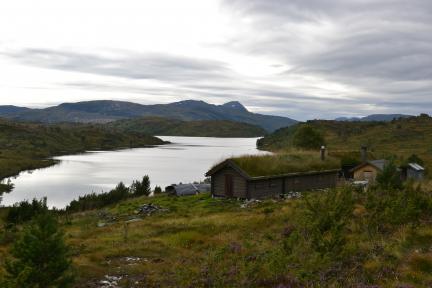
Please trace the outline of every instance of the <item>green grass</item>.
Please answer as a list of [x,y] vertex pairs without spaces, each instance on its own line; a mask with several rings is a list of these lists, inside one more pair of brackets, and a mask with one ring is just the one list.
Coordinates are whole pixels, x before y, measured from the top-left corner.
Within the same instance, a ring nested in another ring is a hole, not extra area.
[[295,151],[280,153],[272,155],[255,155],[239,157],[231,159],[252,177],[263,176],[278,175],[290,173],[328,170],[340,168],[340,160],[328,156],[324,161],[321,160],[319,152],[301,151]]
[[[116,217],[116,221],[104,227],[97,227],[97,223],[105,221],[99,216],[99,210],[71,215],[71,224],[63,224],[67,243],[72,247],[74,264],[78,274],[76,287],[87,287],[103,279],[104,275],[127,276],[121,283],[121,287],[276,287],[283,284],[302,282],[301,275],[305,276],[326,263],[326,258],[307,259],[308,266],[289,265],[290,260],[282,253],[288,230],[299,225],[298,210],[304,200],[267,200],[247,208],[240,208],[241,202],[227,199],[213,199],[207,194],[187,197],[176,197],[161,195],[152,198],[146,197],[127,200],[102,210]],[[354,226],[348,228],[346,251],[354,251],[355,258],[344,258],[341,263],[346,263],[333,273],[327,274],[323,280],[316,280],[307,284],[313,287],[341,287],[342,280],[353,285],[378,285],[382,287],[395,287],[400,284],[408,284],[426,288],[432,279],[430,254],[432,229],[428,223],[421,223],[414,228],[408,225],[384,234],[370,235]],[[128,223],[127,228],[127,239],[125,239],[125,221],[137,216],[134,211],[143,203],[152,203],[169,210],[145,217],[141,221]],[[6,258],[11,243],[2,243],[0,247],[0,257]],[[303,247],[298,253],[309,258],[309,247]],[[125,257],[140,257],[138,262],[128,262]],[[126,286],[136,282],[140,281],[138,286]],[[357,217],[364,217],[359,212]],[[314,192],[313,197],[320,196]]]

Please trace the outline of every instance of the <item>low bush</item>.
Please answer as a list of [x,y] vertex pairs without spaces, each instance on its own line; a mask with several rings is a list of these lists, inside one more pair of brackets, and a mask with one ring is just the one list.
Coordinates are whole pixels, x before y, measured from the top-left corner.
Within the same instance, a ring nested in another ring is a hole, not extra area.
[[47,202],[47,198],[40,199],[42,200],[33,199],[31,202],[27,201],[23,201],[16,204],[9,208],[7,213],[6,220],[7,224],[11,224],[15,225],[24,223],[31,220],[37,215],[48,211]]

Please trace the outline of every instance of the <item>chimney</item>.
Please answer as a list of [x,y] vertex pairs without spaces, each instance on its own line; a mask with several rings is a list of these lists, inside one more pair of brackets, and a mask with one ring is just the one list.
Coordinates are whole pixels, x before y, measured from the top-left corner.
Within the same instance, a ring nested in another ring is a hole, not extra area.
[[325,146],[321,146],[321,160],[324,161],[325,160],[326,148]]
[[367,153],[367,146],[363,145],[362,147],[361,145],[361,159],[362,163],[364,163],[368,161],[367,156],[368,158]]

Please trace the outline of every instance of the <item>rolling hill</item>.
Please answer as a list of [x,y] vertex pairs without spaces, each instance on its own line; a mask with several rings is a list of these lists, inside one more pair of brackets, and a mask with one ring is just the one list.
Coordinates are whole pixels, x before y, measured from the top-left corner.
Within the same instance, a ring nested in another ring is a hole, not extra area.
[[298,122],[286,117],[266,115],[249,112],[240,102],[229,102],[222,105],[214,105],[201,101],[189,100],[167,104],[145,105],[130,102],[103,100],[100,101],[92,101],[72,103],[65,103],[55,106],[42,109],[32,109],[21,107],[0,106],[0,117],[23,121],[51,123],[66,122],[91,123],[104,123],[122,119],[127,119],[141,117],[159,117],[175,119],[184,121],[205,120],[225,120],[246,123],[259,126],[270,132],[282,127],[287,127]]
[[324,136],[325,142],[330,154],[359,153],[360,145],[366,145],[373,156],[377,158],[396,156],[398,160],[402,161],[414,153],[421,157],[429,168],[432,168],[432,118],[425,114],[415,117],[399,119],[391,122],[350,122],[318,120],[310,121],[290,127],[280,129],[257,141],[257,145],[259,149],[272,151],[285,150],[293,148],[293,137],[296,130],[302,125],[309,125],[319,132]]
[[257,126],[245,123],[222,120],[185,121],[158,117],[142,117],[144,118],[139,118],[120,120],[106,124],[107,127],[123,131],[136,132],[150,135],[169,136],[184,136],[207,137],[257,137],[265,135],[266,131],[262,128]]
[[40,168],[50,166],[56,162],[49,157],[60,155],[71,154],[91,150],[103,150],[118,149],[128,147],[144,147],[154,145],[158,145],[167,143],[158,138],[134,132],[112,131],[91,125],[70,124],[66,125],[46,125],[27,123],[18,123],[0,119],[0,180],[6,177],[17,175],[20,171]]

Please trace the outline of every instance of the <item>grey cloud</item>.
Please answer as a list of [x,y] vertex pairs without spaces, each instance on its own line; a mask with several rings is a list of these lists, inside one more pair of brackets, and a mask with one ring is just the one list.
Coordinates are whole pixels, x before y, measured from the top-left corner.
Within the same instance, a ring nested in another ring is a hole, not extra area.
[[[374,105],[383,111],[397,112],[402,108],[419,112],[432,109],[430,101],[432,88],[432,2],[427,0],[415,0],[411,1],[397,0],[372,1],[356,0],[331,0],[327,1],[311,0],[296,0],[292,1],[276,0],[271,1],[261,0],[226,0],[224,6],[241,15],[249,17],[255,20],[252,25],[255,33],[264,37],[237,39],[236,46],[251,53],[275,56],[293,66],[285,75],[299,74],[315,76],[332,82],[349,85],[365,92],[366,96],[358,96],[358,103]],[[295,25],[307,23],[318,29],[328,23],[334,24],[336,34],[321,38],[319,34],[311,42],[305,42],[301,33],[293,33]],[[352,106],[345,114],[357,113],[356,106]],[[320,48],[306,50],[314,43]],[[407,103],[400,106],[396,103]],[[418,107],[417,103],[425,103]],[[407,98],[411,100],[403,102]]]
[[252,19],[246,33],[237,34],[219,47],[242,55],[269,56],[277,61],[271,65],[292,67],[280,75],[275,76],[275,80],[290,82],[296,76],[310,76],[352,88],[343,98],[340,91],[336,96],[324,97],[319,89],[308,87],[303,90],[287,91],[276,85],[254,83],[230,70],[226,63],[210,59],[197,59],[192,56],[179,56],[155,54],[139,54],[129,53],[116,58],[90,54],[38,49],[29,49],[7,54],[20,62],[29,65],[54,69],[120,77],[128,79],[155,79],[171,85],[164,87],[146,87],[138,83],[134,86],[98,83],[66,83],[65,85],[87,89],[107,89],[138,94],[163,95],[178,95],[179,99],[192,98],[219,102],[238,100],[247,105],[273,114],[287,116],[302,120],[310,118],[331,118],[341,116],[359,116],[374,113],[407,113],[414,114],[431,111],[432,104],[432,1],[426,0],[285,0],[224,0],[222,8],[239,18],[246,17]]
[[169,55],[155,54],[138,54],[130,53],[120,57],[104,57],[93,54],[78,53],[43,49],[27,49],[20,51],[7,53],[7,55],[14,58],[23,63],[29,65],[66,71],[71,71],[111,76],[134,79],[152,79],[176,81],[181,81],[209,77],[213,79],[223,78],[228,71],[224,64],[220,62],[212,60],[201,60],[194,58]]

